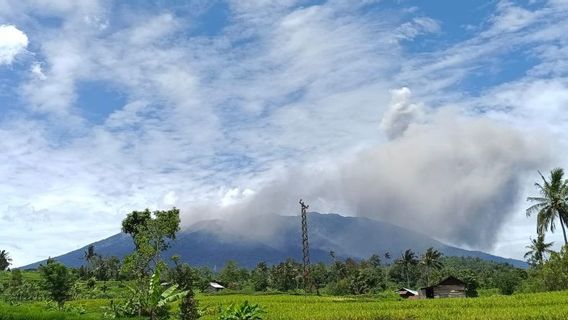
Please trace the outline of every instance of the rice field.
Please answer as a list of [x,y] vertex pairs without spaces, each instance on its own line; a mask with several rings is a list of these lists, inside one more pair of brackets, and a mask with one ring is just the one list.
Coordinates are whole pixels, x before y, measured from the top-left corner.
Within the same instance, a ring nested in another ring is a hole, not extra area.
[[[248,295],[240,294],[198,295],[200,307],[204,309],[204,320],[218,319],[218,307],[246,301],[260,304],[266,312],[262,319],[269,320],[298,319],[331,320],[375,320],[462,319],[466,320],[477,319],[511,320],[524,319],[568,319],[568,291],[531,294],[522,294],[510,296],[496,296],[462,299],[410,300],[401,300],[391,297],[326,297],[277,294],[271,295]],[[0,304],[0,320],[87,320],[102,319],[103,307],[108,305],[109,301],[104,299],[73,300],[67,304],[83,311],[79,312],[59,312],[45,309],[42,303],[32,303],[15,306]]]
[[376,299],[368,298],[300,296],[279,295],[267,296],[231,295],[207,296],[202,298],[200,302],[202,306],[208,306],[209,313],[204,316],[205,320],[216,319],[216,306],[247,301],[260,304],[267,312],[264,318],[268,320],[298,319],[363,320],[441,319],[493,319],[497,320],[528,319],[568,319],[568,292],[554,292],[550,293],[527,294],[508,296],[496,296],[464,299],[402,300],[379,301]]

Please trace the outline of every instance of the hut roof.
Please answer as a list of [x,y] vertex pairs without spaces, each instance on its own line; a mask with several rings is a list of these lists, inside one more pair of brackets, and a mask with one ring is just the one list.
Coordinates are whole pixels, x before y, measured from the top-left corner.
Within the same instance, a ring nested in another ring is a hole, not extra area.
[[225,287],[215,282],[210,282],[209,285],[214,288],[217,289],[224,289]]
[[404,292],[407,292],[411,294],[416,296],[419,295],[418,291],[413,290],[406,288],[400,288],[398,291],[399,294],[404,294]]
[[450,276],[445,278],[436,284],[432,285],[428,287],[421,288],[421,289],[425,289],[434,287],[442,285],[465,285],[465,282],[453,276]]

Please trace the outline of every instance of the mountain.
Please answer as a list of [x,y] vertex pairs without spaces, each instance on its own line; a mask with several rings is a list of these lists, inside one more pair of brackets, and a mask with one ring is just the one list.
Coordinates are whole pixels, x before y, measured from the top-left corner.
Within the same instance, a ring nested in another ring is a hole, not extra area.
[[[254,267],[260,260],[272,264],[278,263],[289,257],[301,261],[302,257],[300,225],[300,218],[296,216],[270,216],[270,218],[260,217],[248,226],[249,230],[260,230],[268,225],[277,226],[272,232],[270,237],[253,237],[250,232],[238,232],[231,223],[221,220],[208,220],[199,222],[180,232],[170,248],[163,256],[168,257],[178,254],[185,261],[197,266],[207,266],[220,269],[228,260],[236,260],[241,266]],[[403,251],[410,248],[419,253],[433,246],[447,256],[469,256],[497,262],[508,263],[518,267],[524,268],[528,265],[523,261],[496,256],[478,251],[471,251],[447,245],[423,234],[380,221],[361,217],[347,217],[336,214],[309,213],[308,217],[310,248],[310,257],[312,262],[331,262],[329,252],[334,251],[337,257],[366,258],[375,253],[390,252],[394,260]],[[93,243],[96,252],[104,256],[117,256],[121,258],[131,252],[134,247],[131,237],[125,234],[117,234],[106,239]],[[78,267],[84,263],[83,258],[84,247],[55,258],[67,266]],[[35,268],[45,261],[40,261],[21,268]]]

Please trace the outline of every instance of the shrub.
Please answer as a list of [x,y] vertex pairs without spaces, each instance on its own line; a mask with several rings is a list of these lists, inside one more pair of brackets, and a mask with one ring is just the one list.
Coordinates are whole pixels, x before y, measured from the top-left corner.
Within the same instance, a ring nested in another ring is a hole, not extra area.
[[219,319],[222,320],[261,320],[262,318],[260,315],[265,311],[257,304],[250,304],[246,301],[239,305],[232,304],[226,308],[221,310],[221,313]]

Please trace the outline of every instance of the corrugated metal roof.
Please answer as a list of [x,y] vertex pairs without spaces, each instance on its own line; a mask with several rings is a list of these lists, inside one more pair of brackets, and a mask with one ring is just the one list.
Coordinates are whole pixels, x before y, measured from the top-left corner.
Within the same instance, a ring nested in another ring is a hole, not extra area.
[[209,285],[214,288],[219,289],[223,289],[226,288],[221,285],[215,282],[210,282]]
[[418,291],[413,290],[406,288],[403,288],[399,289],[399,292],[404,291],[406,291],[414,295],[419,295]]

